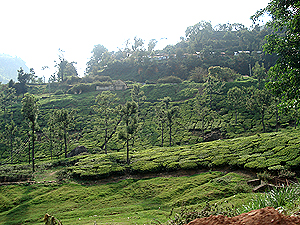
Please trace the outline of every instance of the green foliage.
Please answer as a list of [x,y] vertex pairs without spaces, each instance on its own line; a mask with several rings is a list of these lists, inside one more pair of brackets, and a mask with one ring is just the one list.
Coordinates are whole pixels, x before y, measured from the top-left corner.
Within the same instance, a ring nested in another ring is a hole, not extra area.
[[9,182],[24,181],[29,179],[32,178],[32,171],[30,165],[2,165],[4,166],[0,166],[0,181],[3,182]]
[[255,195],[253,199],[248,205],[244,205],[242,210],[240,211],[243,212],[248,212],[252,210],[263,208],[267,207],[267,206],[275,208],[282,207],[287,207],[290,205],[294,205],[295,201],[299,200],[299,196],[300,192],[299,184],[292,184],[292,185],[281,187],[275,188],[272,190],[266,193],[260,194]]
[[[286,141],[291,140],[298,135],[298,132],[282,132],[275,135],[269,134],[261,135],[258,139],[257,136],[239,138],[231,140],[223,140],[181,147],[163,148],[155,148],[136,151],[131,154],[131,163],[129,168],[125,166],[126,159],[123,152],[118,153],[114,153],[113,162],[109,157],[98,154],[91,156],[87,156],[84,160],[80,159],[74,167],[70,168],[70,172],[74,171],[75,177],[80,177],[84,174],[92,174],[100,177],[105,176],[116,171],[122,173],[126,171],[134,174],[194,169],[217,168],[229,166],[233,168],[246,168],[258,170],[261,169],[269,169],[278,171],[282,169],[281,163],[286,164],[284,168],[298,168],[299,164],[296,153],[293,157],[285,157],[278,158],[278,153],[292,155],[293,152],[289,151],[289,153],[285,152],[285,148],[279,148],[280,145],[286,146]],[[263,145],[267,142],[275,142],[273,147]],[[291,139],[285,139],[288,135]],[[293,162],[293,166],[289,165]],[[291,148],[296,151],[296,148]],[[272,164],[269,163],[273,160]]]
[[134,139],[134,137],[137,131],[138,125],[138,119],[136,113],[137,115],[138,110],[138,106],[136,102],[132,101],[127,101],[126,103],[120,110],[121,117],[124,123],[124,127],[119,133],[119,139],[120,139],[126,142],[127,162],[128,166],[130,164],[129,151],[129,141]]
[[264,46],[265,51],[270,54],[278,54],[278,59],[276,65],[271,68],[268,73],[270,80],[267,85],[277,96],[283,99],[285,104],[292,106],[296,105],[299,98],[299,49],[300,45],[299,28],[300,19],[299,14],[299,8],[300,6],[299,1],[291,0],[293,1],[287,1],[273,0],[268,3],[267,7],[257,12],[253,17],[254,22],[265,13],[271,14],[272,18],[266,25],[272,28],[277,32],[270,34],[266,37],[266,43]]
[[32,124],[33,123],[36,121],[38,114],[38,106],[37,99],[34,95],[26,94],[23,99],[22,102],[23,106],[22,108],[22,112],[25,118],[29,120]]
[[161,78],[157,80],[157,83],[180,83],[183,81],[179,78],[174,76],[170,76],[162,78]]
[[230,82],[228,81],[233,81],[239,76],[231,69],[226,67],[214,66],[213,67],[209,67],[208,70],[209,75],[212,76],[221,81]]
[[273,178],[269,172],[265,171],[261,173],[257,173],[257,178],[265,182],[269,182]]
[[195,208],[189,208],[185,206],[181,207],[180,212],[176,213],[175,214],[172,210],[170,216],[168,217],[172,218],[169,220],[167,224],[172,225],[182,225],[187,224],[192,221],[198,218],[200,218],[219,215],[223,215],[229,217],[233,217],[239,214],[237,210],[233,205],[229,206],[223,206],[216,203],[214,204],[210,204],[207,202],[205,206],[199,209]]
[[204,83],[206,81],[208,74],[207,70],[206,70],[201,67],[195,67],[194,69],[190,71],[190,75],[189,80],[192,81],[196,82],[197,83]]
[[[43,216],[47,213],[56,217],[64,224],[72,224],[80,222],[85,224],[100,223],[150,224],[155,219],[164,223],[169,220],[168,216],[172,208],[174,213],[181,210],[177,206],[185,205],[187,207],[200,208],[204,207],[208,198],[217,202],[223,202],[223,197],[232,195],[225,192],[236,193],[236,187],[240,184],[246,184],[247,176],[232,173],[226,174],[219,172],[208,172],[192,176],[172,177],[159,177],[148,179],[126,179],[114,182],[94,184],[93,182],[85,183],[65,183],[61,184],[51,183],[46,183],[27,185],[0,186],[1,195],[0,210],[0,223],[16,224],[20,223],[41,224]],[[226,180],[227,184],[227,188],[222,188],[223,185],[216,180]],[[216,209],[214,202],[209,203],[212,209]],[[226,206],[221,204],[217,207],[225,210]],[[214,210],[206,210],[211,212]]]
[[[168,96],[172,99],[169,106],[177,108],[176,114],[180,117],[171,122],[171,142],[173,146],[195,144],[200,142],[251,135],[263,130],[259,112],[244,106],[256,88],[248,89],[243,87],[255,83],[251,78],[244,80],[232,82],[233,86],[243,91],[241,102],[236,110],[229,106],[234,100],[229,100],[226,95],[227,86],[231,87],[228,82],[218,94],[212,93],[211,97],[204,91],[207,84],[188,82],[177,84],[152,84],[144,85],[138,84],[139,90],[135,99],[140,102],[138,109],[138,119],[136,126],[138,130],[129,144],[130,149],[135,150],[151,148],[157,146],[161,146],[162,140],[162,130],[164,137],[170,133],[166,121],[162,128],[156,109],[160,100]],[[111,130],[107,132],[109,141],[105,141],[105,129],[102,120],[94,109],[96,96],[103,92],[92,91],[79,94],[50,95],[46,94],[37,96],[40,103],[39,116],[37,120],[39,124],[36,158],[41,159],[62,157],[64,151],[63,147],[64,139],[63,132],[58,130],[59,126],[54,126],[53,132],[49,130],[50,126],[48,122],[55,110],[63,108],[70,110],[76,108],[76,114],[74,114],[74,126],[70,128],[67,143],[70,150],[82,144],[92,153],[102,153],[106,143],[111,152],[124,152],[124,141],[116,135],[125,131],[124,124],[118,119],[120,115],[116,112],[111,114],[108,119],[121,123],[117,126],[113,126],[114,123],[108,122]],[[20,128],[15,144],[26,141],[26,126],[20,113],[21,104],[19,100],[7,107],[7,112],[13,112],[15,124]],[[283,160],[291,159],[286,162],[286,166],[295,168],[299,162],[295,159],[296,149],[291,149],[289,154],[275,158],[266,158],[266,162],[260,165],[269,168],[275,168]],[[122,91],[111,91],[117,99],[113,107],[124,104],[132,98],[130,96],[136,85],[129,85],[129,89]],[[265,131],[269,132],[275,129],[276,121],[271,108],[265,112]],[[218,157],[213,163],[205,158],[197,162],[198,166],[228,165],[227,158]],[[244,162],[244,155],[239,159],[234,159],[229,164],[236,165],[235,161],[242,165],[248,164],[249,168],[255,168],[257,163],[253,162]],[[7,144],[0,143],[1,154],[3,152],[3,162],[10,159],[9,153],[6,149]],[[279,125],[290,123],[292,118],[290,114],[281,114]],[[27,160],[28,144],[20,152],[19,161]],[[68,87],[63,83],[51,83],[53,90],[62,88],[67,91]],[[167,165],[163,168],[180,168],[179,162],[170,162],[173,166]],[[0,121],[5,121],[5,114],[0,114]],[[262,147],[256,151],[262,151],[266,148],[274,148],[270,146]],[[38,86],[42,91],[46,86]]]

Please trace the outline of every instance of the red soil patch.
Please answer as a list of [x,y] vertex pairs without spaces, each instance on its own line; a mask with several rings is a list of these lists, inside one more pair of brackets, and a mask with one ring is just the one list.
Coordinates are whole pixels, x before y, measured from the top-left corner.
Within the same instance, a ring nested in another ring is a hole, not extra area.
[[204,218],[197,219],[187,224],[190,225],[300,225],[300,217],[296,216],[286,216],[278,212],[278,211],[271,207],[267,207],[265,208],[251,211],[247,213],[244,213],[238,216],[230,218],[222,215],[214,216],[212,216]]

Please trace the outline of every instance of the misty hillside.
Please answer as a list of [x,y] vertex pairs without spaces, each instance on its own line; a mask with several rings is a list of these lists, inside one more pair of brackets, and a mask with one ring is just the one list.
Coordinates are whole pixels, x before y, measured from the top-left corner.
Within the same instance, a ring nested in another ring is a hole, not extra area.
[[17,71],[21,66],[25,71],[29,71],[28,66],[27,68],[26,64],[21,58],[17,57],[13,57],[9,55],[5,54],[0,54],[0,82],[5,83],[7,83],[12,79],[16,81],[17,79]]

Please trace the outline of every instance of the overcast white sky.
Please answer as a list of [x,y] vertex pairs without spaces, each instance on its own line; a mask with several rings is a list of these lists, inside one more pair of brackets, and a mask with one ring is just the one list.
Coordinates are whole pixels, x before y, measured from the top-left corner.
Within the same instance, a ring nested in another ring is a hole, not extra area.
[[135,36],[142,38],[146,43],[153,38],[158,41],[157,49],[161,49],[168,44],[176,44],[185,33],[186,28],[203,20],[211,22],[213,26],[226,23],[241,23],[248,27],[252,26],[250,16],[260,9],[265,7],[271,0],[187,0],[183,1],[173,0],[0,0],[0,53],[21,57],[29,68],[34,68],[38,76],[42,76],[41,67],[46,66],[53,68],[54,60],[58,60],[58,49],[60,48],[65,51],[65,58],[69,61],[76,61],[78,72],[82,76],[94,45],[103,44],[110,52],[124,47],[124,43],[129,37],[132,41]]

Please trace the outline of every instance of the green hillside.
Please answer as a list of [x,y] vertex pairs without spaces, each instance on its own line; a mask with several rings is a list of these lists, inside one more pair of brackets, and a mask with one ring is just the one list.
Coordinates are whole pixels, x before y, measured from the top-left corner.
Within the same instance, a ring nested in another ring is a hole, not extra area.
[[[0,187],[1,192],[0,219],[0,224],[41,224],[44,214],[48,213],[60,219],[63,224],[94,224],[95,220],[99,224],[150,224],[157,221],[166,222],[173,207],[178,207],[185,202],[189,205],[203,205],[207,201],[224,201],[224,198],[232,198],[235,194],[234,202],[241,205],[241,199],[248,198],[249,188],[245,183],[247,176],[231,173],[213,172],[187,177],[161,177],[149,179],[127,179],[115,183],[99,184],[82,184],[78,183],[58,184],[38,184],[27,186],[23,185],[5,186]],[[219,184],[224,183],[228,184],[226,187]]]
[[[97,154],[77,156],[72,158],[50,161],[38,162],[37,171],[32,175],[30,165],[1,166],[1,180],[8,180],[12,178],[29,178],[37,183],[29,185],[27,182],[17,185],[0,186],[1,194],[0,218],[1,224],[40,224],[45,213],[53,215],[61,220],[65,224],[90,224],[95,221],[99,224],[150,224],[158,221],[165,223],[176,215],[170,215],[172,207],[178,214],[184,204],[190,211],[194,208],[201,210],[208,201],[211,205],[218,201],[219,210],[230,215],[234,215],[243,210],[242,205],[247,205],[253,198],[251,187],[245,183],[255,177],[255,172],[268,170],[274,175],[282,175],[291,170],[299,171],[299,130],[289,130],[276,133],[263,134],[240,138],[216,141],[186,146],[157,148],[135,151],[132,156],[130,166],[126,166],[126,157],[124,153]],[[252,173],[230,172],[231,171],[252,171]],[[292,212],[298,208],[293,203]],[[285,205],[288,210],[290,205]],[[231,202],[228,206],[226,202]]]
[[[195,218],[221,214],[231,216],[270,206],[286,214],[300,215],[300,186],[298,180],[300,176],[299,83],[299,1],[272,0],[265,9],[260,10],[251,18],[254,23],[250,29],[240,24],[220,24],[214,27],[208,22],[202,21],[186,29],[185,35],[176,45],[169,45],[161,50],[155,50],[156,40],[152,39],[147,47],[141,38],[135,37],[132,43],[128,38],[126,47],[110,53],[102,44],[95,45],[83,77],[78,76],[75,62],[66,60],[61,49],[55,64],[55,71],[46,84],[45,79],[37,77],[33,68],[28,73],[21,68],[17,70],[18,82],[11,81],[2,85],[4,66],[0,63],[0,224],[10,225],[25,224],[43,224],[43,218],[54,216],[65,224],[150,224],[183,225]],[[272,17],[265,27],[254,24],[266,13]],[[17,58],[10,58],[12,63],[16,63]]]
[[[289,179],[299,176],[299,132],[293,111],[280,111],[280,121],[276,115],[276,101],[253,101],[268,94],[264,92],[263,86],[258,79],[238,76],[235,81],[219,82],[215,88],[218,92],[210,92],[210,84],[188,81],[177,83],[140,84],[128,82],[126,90],[113,90],[109,92],[95,91],[97,85],[104,87],[108,84],[101,82],[69,84],[65,83],[41,84],[27,84],[27,89],[32,95],[16,96],[0,115],[2,136],[1,149],[0,181],[6,185],[0,187],[1,208],[0,224],[41,224],[45,213],[55,216],[65,224],[91,224],[95,221],[99,224],[137,224],[166,223],[182,213],[183,206],[187,207],[186,213],[198,209],[205,216],[218,212],[230,215],[235,215],[245,210],[246,205],[256,198],[247,182],[257,176],[267,181],[274,176]],[[129,164],[126,158],[126,142],[119,137],[126,125],[119,113],[126,104],[135,98],[138,103],[137,131],[129,143]],[[28,142],[31,128],[22,113],[24,100],[33,95],[37,102],[38,112],[34,154],[35,164],[33,173],[32,154],[32,140]],[[101,94],[109,94],[116,98],[110,108],[109,120],[112,127],[107,127],[111,135],[107,145],[107,155],[104,146],[105,137],[103,106],[95,102]],[[65,137],[55,116],[63,112],[72,113],[71,124]],[[64,136],[67,144],[66,153],[70,153],[75,147],[82,146],[86,147],[86,152],[74,157],[65,158]],[[157,112],[168,113],[170,109],[176,109],[177,114],[171,124]],[[284,204],[285,209],[291,214],[298,209],[298,202]],[[235,99],[228,93],[239,88],[241,98]],[[216,210],[204,208],[207,203],[220,207]],[[4,85],[2,91],[8,96],[10,89]],[[261,109],[265,110],[262,124]],[[234,101],[239,101],[239,105],[234,105]],[[290,205],[295,203],[294,208]]]

